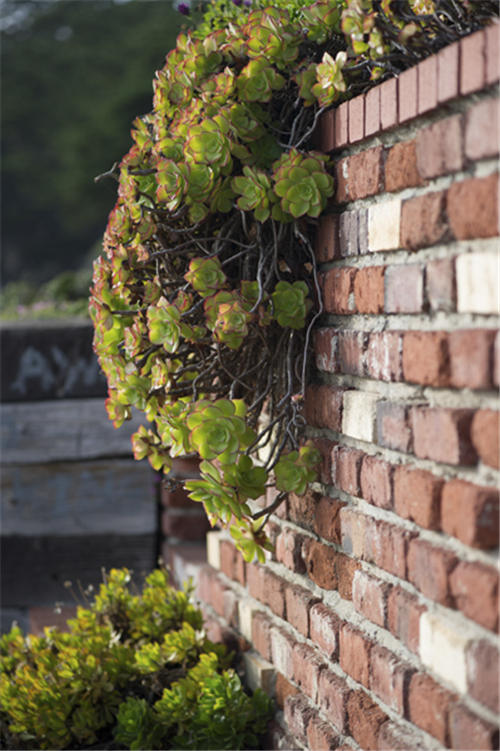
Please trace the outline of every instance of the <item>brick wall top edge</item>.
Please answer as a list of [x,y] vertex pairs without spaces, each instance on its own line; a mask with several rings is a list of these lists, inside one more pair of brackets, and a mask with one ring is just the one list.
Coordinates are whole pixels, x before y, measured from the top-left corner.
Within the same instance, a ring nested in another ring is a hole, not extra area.
[[[497,82],[500,78],[500,68],[498,64],[499,38],[498,29],[500,22],[495,19],[492,24],[443,48],[437,53],[421,61],[398,76],[384,81],[366,92],[337,106],[324,114],[320,128],[320,147],[325,151],[339,150],[396,126],[406,124],[416,117],[426,114],[455,98],[478,92]],[[350,116],[357,118],[355,123],[350,123]]]

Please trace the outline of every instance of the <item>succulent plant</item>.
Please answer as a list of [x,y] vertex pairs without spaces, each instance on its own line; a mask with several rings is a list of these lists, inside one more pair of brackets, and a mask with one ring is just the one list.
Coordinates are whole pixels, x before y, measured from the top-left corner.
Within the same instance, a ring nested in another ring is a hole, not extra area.
[[[95,328],[94,346],[108,381],[107,411],[116,426],[130,417],[132,406],[141,410],[151,424],[134,435],[134,452],[167,472],[172,457],[198,453],[202,461],[201,478],[186,483],[192,498],[203,503],[212,521],[228,525],[243,555],[263,560],[269,545],[264,531],[273,504],[259,511],[252,507],[253,498],[275,480],[280,499],[288,492],[303,492],[313,476],[317,454],[300,446],[308,341],[317,314],[311,290],[319,288],[310,231],[335,191],[330,159],[311,148],[321,110],[368,87],[370,82],[413,61],[449,42],[455,28],[471,30],[482,20],[497,13],[496,3],[450,0],[410,0],[404,4],[382,0],[319,0],[307,6],[297,0],[278,0],[269,8],[263,0],[252,0],[252,10],[227,0],[202,3],[202,18],[199,26],[181,33],[153,82],[153,110],[133,122],[131,147],[112,174],[118,179],[118,196],[104,236],[102,257],[95,262],[90,309]],[[412,50],[405,60],[401,47],[406,43]],[[140,705],[131,711],[142,717]]]
[[295,218],[306,215],[313,217],[318,217],[325,207],[327,199],[333,192],[333,179],[326,171],[325,166],[326,158],[319,153],[310,152],[306,157],[293,148],[288,154],[282,156],[273,166],[274,192],[281,198],[280,205],[283,212],[290,214]]

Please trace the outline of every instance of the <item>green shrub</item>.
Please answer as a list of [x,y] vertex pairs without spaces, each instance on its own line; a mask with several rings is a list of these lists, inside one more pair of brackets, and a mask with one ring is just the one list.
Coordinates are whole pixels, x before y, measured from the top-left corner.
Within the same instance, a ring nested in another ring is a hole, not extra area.
[[258,689],[251,697],[244,691],[238,675],[230,666],[230,658],[225,647],[208,641],[202,629],[202,615],[189,600],[189,591],[177,591],[169,586],[164,570],[156,570],[147,577],[141,593],[131,591],[129,570],[123,569],[109,572],[90,608],[79,607],[75,618],[68,621],[69,633],[46,627],[43,636],[24,636],[17,626],[0,639],[0,710],[2,747],[22,749],[86,748],[98,743],[100,748],[153,749],[240,749],[257,747],[270,715],[271,701]]
[[[110,216],[104,240],[105,253],[95,264],[90,308],[95,327],[94,346],[109,385],[108,412],[117,427],[131,415],[131,406],[142,410],[151,424],[132,438],[136,459],[147,457],[155,469],[168,473],[174,456],[199,454],[202,478],[185,483],[193,500],[203,503],[211,522],[227,525],[244,557],[263,560],[270,545],[263,530],[270,513],[291,489],[302,494],[314,476],[319,454],[311,444],[303,444],[303,410],[310,333],[323,308],[310,235],[334,192],[332,160],[314,150],[311,140],[322,111],[366,89],[371,83],[398,72],[474,27],[496,11],[496,4],[438,0],[320,0],[308,6],[285,0],[268,7],[255,0],[251,8],[222,0],[202,5],[202,19],[192,32],[181,34],[154,82],[153,111],[134,121],[133,145],[113,175],[119,182],[117,203]],[[278,492],[271,507],[256,509],[252,504],[257,493],[274,484]]]

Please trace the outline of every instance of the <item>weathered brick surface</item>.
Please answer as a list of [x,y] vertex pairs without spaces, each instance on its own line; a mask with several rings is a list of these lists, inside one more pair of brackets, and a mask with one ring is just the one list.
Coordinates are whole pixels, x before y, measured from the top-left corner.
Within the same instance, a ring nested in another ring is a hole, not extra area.
[[[196,593],[209,604],[209,633],[226,636],[238,628],[256,651],[275,668],[274,694],[282,713],[269,732],[269,748],[409,750],[438,748],[498,749],[499,577],[495,557],[499,543],[499,471],[500,299],[498,248],[498,94],[500,25],[496,24],[449,45],[425,61],[324,113],[314,146],[331,154],[335,193],[317,227],[314,245],[324,309],[310,336],[312,354],[302,411],[309,438],[320,453],[317,481],[302,497],[292,492],[265,526],[275,546],[266,565],[246,564],[227,538],[219,537],[215,568],[201,571]],[[267,488],[268,504],[278,491]]]

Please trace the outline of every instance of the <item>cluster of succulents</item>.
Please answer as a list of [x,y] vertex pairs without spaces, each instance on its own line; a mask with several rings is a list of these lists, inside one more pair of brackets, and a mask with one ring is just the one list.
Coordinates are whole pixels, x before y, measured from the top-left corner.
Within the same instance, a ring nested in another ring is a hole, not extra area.
[[118,181],[118,199],[106,229],[103,254],[95,263],[90,308],[95,327],[94,346],[109,384],[108,414],[117,426],[130,416],[132,406],[144,412],[150,424],[132,438],[136,458],[148,457],[154,468],[168,473],[174,456],[197,453],[202,460],[201,477],[186,483],[192,499],[203,503],[212,522],[230,525],[237,544],[247,557],[261,556],[269,546],[264,533],[268,515],[254,504],[256,494],[275,482],[280,499],[287,492],[304,492],[319,455],[301,436],[308,342],[312,325],[321,312],[311,231],[334,194],[332,161],[312,148],[314,131],[322,110],[367,88],[373,80],[402,69],[496,12],[495,3],[416,0],[400,3],[371,0],[318,0],[305,8],[298,0],[279,0],[269,8],[260,0],[247,4],[216,0],[208,3],[198,27],[180,34],[162,69],[156,73],[152,111],[134,121],[131,148],[114,174]]
[[17,625],[0,638],[0,742],[3,748],[20,749],[107,748],[145,749],[256,748],[270,718],[271,702],[259,688],[252,696],[244,690],[224,645],[211,642],[205,635],[201,612],[191,604],[189,590],[179,591],[170,586],[164,569],[155,570],[147,577],[142,592],[134,592],[130,570],[113,568],[106,576],[92,603],[78,608],[76,617],[69,620],[67,632],[47,627],[42,635],[24,636]]

